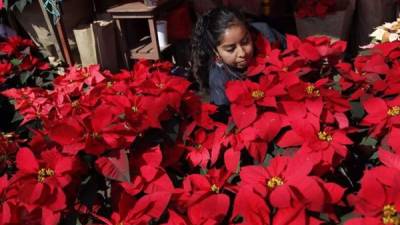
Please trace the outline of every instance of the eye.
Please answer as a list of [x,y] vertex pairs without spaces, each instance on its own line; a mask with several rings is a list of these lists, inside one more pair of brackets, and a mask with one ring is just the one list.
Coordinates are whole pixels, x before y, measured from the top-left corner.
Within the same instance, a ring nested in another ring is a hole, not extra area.
[[241,45],[247,45],[250,41],[248,34],[246,37],[241,40]]
[[226,51],[231,53],[234,52],[235,48],[229,48],[225,49]]

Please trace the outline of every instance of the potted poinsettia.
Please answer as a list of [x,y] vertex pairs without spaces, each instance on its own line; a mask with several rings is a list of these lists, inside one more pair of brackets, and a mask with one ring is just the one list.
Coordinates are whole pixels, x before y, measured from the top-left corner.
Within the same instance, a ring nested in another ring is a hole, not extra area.
[[313,35],[327,35],[339,39],[346,40],[348,36],[350,26],[353,13],[355,6],[355,0],[298,0],[297,3],[295,13],[295,18],[298,35],[303,38]]

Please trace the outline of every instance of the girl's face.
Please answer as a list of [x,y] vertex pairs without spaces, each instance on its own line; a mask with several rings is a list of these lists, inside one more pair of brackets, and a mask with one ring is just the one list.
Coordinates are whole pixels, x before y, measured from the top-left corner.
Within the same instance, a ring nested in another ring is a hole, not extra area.
[[253,41],[251,35],[246,27],[242,24],[232,25],[232,26],[228,27],[222,35],[220,43],[217,47],[217,51],[218,55],[222,60],[226,64],[235,68],[242,69],[246,69],[250,61],[253,56],[254,51],[253,46]]

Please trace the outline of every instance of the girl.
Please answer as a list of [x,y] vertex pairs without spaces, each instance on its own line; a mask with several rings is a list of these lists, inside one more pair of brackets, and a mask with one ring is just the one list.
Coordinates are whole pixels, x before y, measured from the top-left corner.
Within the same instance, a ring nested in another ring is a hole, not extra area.
[[199,18],[195,26],[192,39],[192,69],[193,75],[199,84],[201,92],[208,88],[211,102],[219,106],[230,105],[225,94],[225,85],[228,80],[241,79],[245,77],[244,73],[255,54],[254,41],[257,34],[257,29],[271,42],[281,42],[281,46],[285,45],[284,42],[284,37],[264,23],[257,23],[250,26],[242,15],[233,9],[223,8],[215,8]]

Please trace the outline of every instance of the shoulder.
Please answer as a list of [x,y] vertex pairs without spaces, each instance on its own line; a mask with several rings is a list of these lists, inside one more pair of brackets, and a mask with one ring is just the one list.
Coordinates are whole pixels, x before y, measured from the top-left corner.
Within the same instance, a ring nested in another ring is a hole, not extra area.
[[225,83],[229,80],[229,78],[223,68],[215,64],[213,64],[210,66],[209,73],[209,86],[210,88],[218,86],[220,86],[224,87]]

